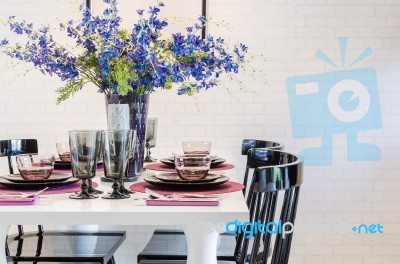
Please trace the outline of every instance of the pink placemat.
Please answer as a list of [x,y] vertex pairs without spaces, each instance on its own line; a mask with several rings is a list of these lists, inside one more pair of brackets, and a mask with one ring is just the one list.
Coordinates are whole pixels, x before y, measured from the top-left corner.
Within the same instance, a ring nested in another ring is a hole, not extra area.
[[[81,190],[81,180],[77,182],[60,186],[51,187],[42,193],[43,195],[54,194],[73,193]],[[2,185],[0,185],[0,193],[19,192],[26,193],[30,193],[39,189],[26,190],[28,189],[18,189],[12,188]],[[98,183],[93,182],[92,186],[95,188],[98,187]]]
[[[169,166],[162,163],[156,162],[158,163],[152,163],[145,166],[144,167],[145,169],[157,171],[175,172],[177,171],[173,168],[172,168]],[[224,163],[214,168],[211,168],[210,171],[217,171],[233,169],[235,166],[232,164],[228,163]]]
[[153,190],[161,194],[170,194],[172,190],[176,194],[182,193],[186,193],[190,192],[192,194],[220,194],[233,192],[242,190],[245,186],[243,184],[231,181],[229,181],[220,185],[201,188],[197,188],[193,190],[182,189],[182,187],[178,189],[176,187],[175,189],[163,187],[152,185],[146,182],[141,182],[130,185],[129,189],[133,191],[140,192],[144,193],[146,188]]

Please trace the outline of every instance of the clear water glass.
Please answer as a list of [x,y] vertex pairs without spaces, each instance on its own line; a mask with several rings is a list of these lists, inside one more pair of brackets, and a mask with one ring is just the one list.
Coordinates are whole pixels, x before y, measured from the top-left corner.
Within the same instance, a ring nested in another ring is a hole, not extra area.
[[112,187],[113,189],[111,193],[103,195],[102,198],[107,199],[121,199],[130,198],[129,194],[121,192],[121,183],[123,179],[126,175],[130,154],[132,148],[133,132],[132,130],[111,130],[107,131],[102,131],[102,149],[103,155],[104,173],[105,177],[114,180]]
[[71,160],[70,150],[69,143],[63,142],[59,142],[55,144],[57,145],[56,146],[57,152],[61,161],[70,162]]
[[208,155],[210,154],[211,146],[211,141],[183,141],[182,143],[183,151],[185,155]]
[[193,180],[197,180],[204,179],[207,175],[210,169],[211,161],[211,157],[208,155],[195,156],[193,155],[175,155],[174,158],[175,164],[175,168],[180,178],[188,181]]
[[148,118],[146,132],[146,156],[144,160],[146,162],[153,162],[157,160],[152,157],[151,158],[151,153],[150,149],[156,146],[157,133],[158,123],[158,118]]
[[73,176],[77,178],[82,179],[81,191],[68,197],[75,199],[91,199],[98,198],[98,195],[89,192],[89,185],[88,180],[94,178],[96,174],[98,155],[99,155],[101,139],[101,131],[95,130],[75,130],[73,131],[69,131],[69,141],[71,156],[71,164]]

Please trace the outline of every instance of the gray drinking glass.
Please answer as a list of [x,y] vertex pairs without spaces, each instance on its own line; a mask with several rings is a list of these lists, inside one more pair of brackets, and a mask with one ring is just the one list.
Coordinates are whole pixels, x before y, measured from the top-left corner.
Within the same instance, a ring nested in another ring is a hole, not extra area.
[[72,131],[69,131],[69,141],[71,156],[71,162],[72,172],[74,177],[82,179],[81,191],[69,196],[70,198],[75,199],[91,199],[98,198],[98,195],[93,194],[88,191],[89,189],[88,180],[94,178],[96,174],[98,154],[100,150],[101,136],[101,132],[96,130],[76,130]]
[[[88,192],[91,194],[97,195],[98,194],[103,194],[103,191],[95,189],[93,186],[93,183],[91,178],[89,179],[88,180]],[[97,162],[99,162],[102,158],[102,146],[100,143],[100,145],[97,158]],[[101,139],[102,133],[101,135],[102,130],[99,130],[100,137],[100,141],[101,143]]]
[[153,162],[157,161],[157,159],[153,159],[155,158],[151,157],[151,153],[150,149],[156,146],[157,132],[158,122],[158,118],[148,118],[146,132],[146,145],[145,143],[146,151],[146,156],[144,160],[146,162]]
[[[125,177],[119,179],[119,192],[126,195],[133,194],[134,192],[128,189],[124,186],[124,180],[126,177],[127,173],[129,169],[129,161],[128,163],[128,169],[125,173]],[[131,141],[129,155],[128,159],[130,160],[134,158],[134,150],[136,142],[136,132],[135,130],[131,130],[132,132],[131,137]]]
[[111,130],[107,131],[102,131],[102,148],[103,154],[104,174],[106,178],[114,179],[114,182],[112,186],[113,190],[111,193],[103,195],[102,198],[107,199],[122,199],[129,198],[130,195],[122,193],[120,190],[121,181],[125,176],[128,164],[130,152],[132,146],[133,132],[132,130]]

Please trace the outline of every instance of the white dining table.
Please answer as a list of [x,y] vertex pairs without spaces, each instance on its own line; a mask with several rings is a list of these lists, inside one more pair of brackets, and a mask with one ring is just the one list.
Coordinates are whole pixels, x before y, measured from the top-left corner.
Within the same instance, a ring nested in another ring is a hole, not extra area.
[[[75,200],[68,198],[69,194],[43,195],[38,204],[25,206],[0,206],[0,236],[2,240],[1,248],[5,248],[6,236],[10,225],[24,224],[29,225],[117,225],[159,225],[175,227],[179,225],[183,227],[186,236],[188,249],[188,264],[217,264],[216,253],[219,233],[225,232],[226,223],[236,220],[241,222],[248,221],[248,210],[241,191],[232,193],[224,194],[219,206],[146,206],[141,194],[133,194],[131,198],[122,200],[109,200],[100,198],[91,200]],[[110,183],[105,183],[96,178],[95,180],[99,185],[98,189],[105,191],[110,191]],[[5,250],[0,250],[0,263],[6,263]],[[144,176],[148,175],[152,171],[145,171]]]

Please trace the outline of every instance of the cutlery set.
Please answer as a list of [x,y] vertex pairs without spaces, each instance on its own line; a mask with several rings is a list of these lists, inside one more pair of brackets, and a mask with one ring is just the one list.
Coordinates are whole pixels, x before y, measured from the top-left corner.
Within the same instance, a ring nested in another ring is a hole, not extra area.
[[161,194],[155,191],[148,188],[146,188],[144,192],[155,198],[165,199],[172,198],[220,198],[220,195],[214,194],[206,194],[208,195],[201,194],[183,193],[175,193],[165,194]]
[[49,187],[47,187],[43,189],[35,192],[30,193],[14,192],[4,193],[0,194],[0,199],[12,199],[10,198],[18,199],[22,199],[38,197],[42,192],[46,191]]

